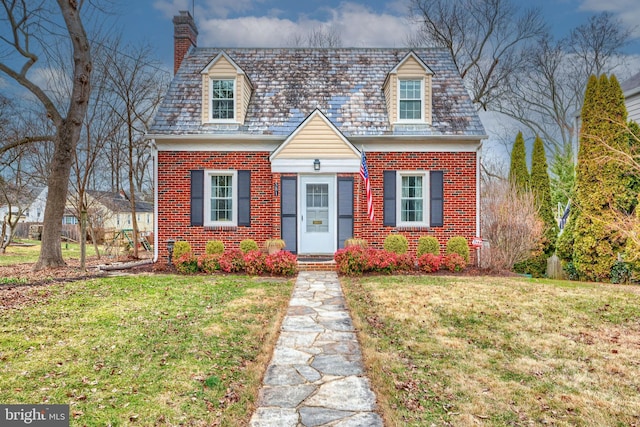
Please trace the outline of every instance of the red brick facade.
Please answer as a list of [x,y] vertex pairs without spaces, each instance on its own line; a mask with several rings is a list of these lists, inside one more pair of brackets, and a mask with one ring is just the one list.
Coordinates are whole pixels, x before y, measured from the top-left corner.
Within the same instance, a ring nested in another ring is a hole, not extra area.
[[[168,239],[189,241],[196,254],[203,253],[206,242],[210,240],[222,240],[227,248],[238,248],[241,240],[251,238],[261,246],[267,238],[280,238],[280,196],[275,194],[275,183],[280,182],[281,175],[272,173],[268,152],[212,152],[158,151],[158,239],[159,259],[167,259],[166,244]],[[372,223],[367,216],[365,191],[359,173],[337,174],[354,177],[354,237],[366,239],[371,247],[381,248],[386,236],[394,231],[408,237],[410,251],[415,252],[418,238],[427,234],[437,237],[443,248],[448,239],[455,236],[463,236],[470,241],[476,234],[476,152],[399,153],[379,152],[367,152],[367,157],[376,218]],[[251,170],[251,227],[240,226],[229,229],[216,229],[190,225],[190,170]],[[444,170],[444,223],[443,227],[421,228],[398,228],[383,225],[383,174],[384,170]]]

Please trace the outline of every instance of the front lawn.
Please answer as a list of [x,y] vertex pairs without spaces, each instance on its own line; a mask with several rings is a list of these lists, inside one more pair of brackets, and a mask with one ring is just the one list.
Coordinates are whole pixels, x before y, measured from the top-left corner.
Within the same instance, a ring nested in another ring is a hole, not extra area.
[[372,380],[387,425],[419,426],[440,425],[470,426],[535,425],[593,426],[640,425],[640,292],[638,287],[506,278],[408,277],[343,278],[344,289],[360,336],[369,376]]
[[[28,244],[24,246],[20,245],[11,245],[6,248],[6,253],[0,255],[0,266],[4,266],[9,265],[25,263],[35,263],[38,259],[40,253],[41,241],[23,240],[23,241],[18,242]],[[80,259],[80,245],[76,243],[63,243],[61,244],[63,258],[66,260],[71,258]],[[95,255],[95,247],[91,244],[86,244],[86,252],[88,257]],[[99,250],[103,250],[101,246]]]
[[195,276],[185,277],[156,275],[98,279],[37,288],[25,300],[25,305],[0,309],[0,400],[4,404],[25,403],[71,404],[71,425],[223,425],[234,426],[246,423],[251,414],[264,369],[270,358],[280,321],[288,304],[293,280],[249,278],[238,276]]

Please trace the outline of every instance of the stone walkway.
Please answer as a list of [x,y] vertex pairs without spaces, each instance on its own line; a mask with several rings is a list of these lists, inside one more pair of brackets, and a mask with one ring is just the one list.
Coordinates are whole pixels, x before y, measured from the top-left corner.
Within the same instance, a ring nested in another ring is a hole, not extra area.
[[258,402],[258,407],[250,422],[251,427],[310,427],[321,426],[344,427],[369,427],[384,426],[376,410],[376,399],[365,376],[361,353],[354,329],[336,273],[303,271],[299,273],[287,314],[283,322],[280,335],[270,364],[267,369]]

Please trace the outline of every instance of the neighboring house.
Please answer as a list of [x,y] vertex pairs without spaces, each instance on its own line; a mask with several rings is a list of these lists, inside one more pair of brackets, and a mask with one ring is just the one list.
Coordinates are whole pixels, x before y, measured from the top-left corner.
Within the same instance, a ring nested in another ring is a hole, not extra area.
[[[87,197],[88,214],[91,215],[96,226],[101,227],[106,230],[111,230],[132,229],[132,220],[130,200],[124,192],[116,193],[92,190],[86,191]],[[140,232],[152,232],[154,221],[153,217],[154,213],[153,204],[136,198],[136,216],[138,228]]]
[[[148,134],[156,146],[155,179],[157,219],[156,257],[167,257],[166,243],[169,239],[190,241],[195,253],[203,253],[207,240],[221,239],[227,247],[238,247],[240,240],[252,238],[260,245],[268,238],[283,238],[287,249],[297,254],[333,254],[350,237],[366,239],[371,247],[381,247],[388,234],[404,234],[414,252],[419,236],[435,235],[443,246],[450,237],[463,235],[469,242],[479,234],[479,151],[486,134],[449,54],[443,49],[357,48],[229,48],[195,48],[197,31],[189,13],[183,12],[174,18],[176,74]],[[375,219],[369,219],[365,186],[359,173],[363,148],[366,153]]]
[[640,72],[620,84],[625,98],[625,102],[628,114],[628,119],[640,124]]
[[[28,187],[25,191],[21,191],[18,196],[18,200],[13,200],[11,209],[14,214],[17,214],[21,209],[23,211],[19,222],[42,222],[44,215],[44,208],[46,204],[47,191],[47,187]],[[5,204],[0,203],[0,220],[4,220],[8,213],[9,207]]]

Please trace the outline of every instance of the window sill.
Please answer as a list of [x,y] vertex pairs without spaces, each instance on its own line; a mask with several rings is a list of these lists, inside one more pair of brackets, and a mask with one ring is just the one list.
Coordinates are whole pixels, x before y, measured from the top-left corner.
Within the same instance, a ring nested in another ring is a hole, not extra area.
[[235,225],[205,225],[204,228],[207,231],[236,231],[238,227]]
[[398,225],[397,224],[396,229],[402,231],[427,231],[431,230],[431,227],[423,224],[424,225]]

